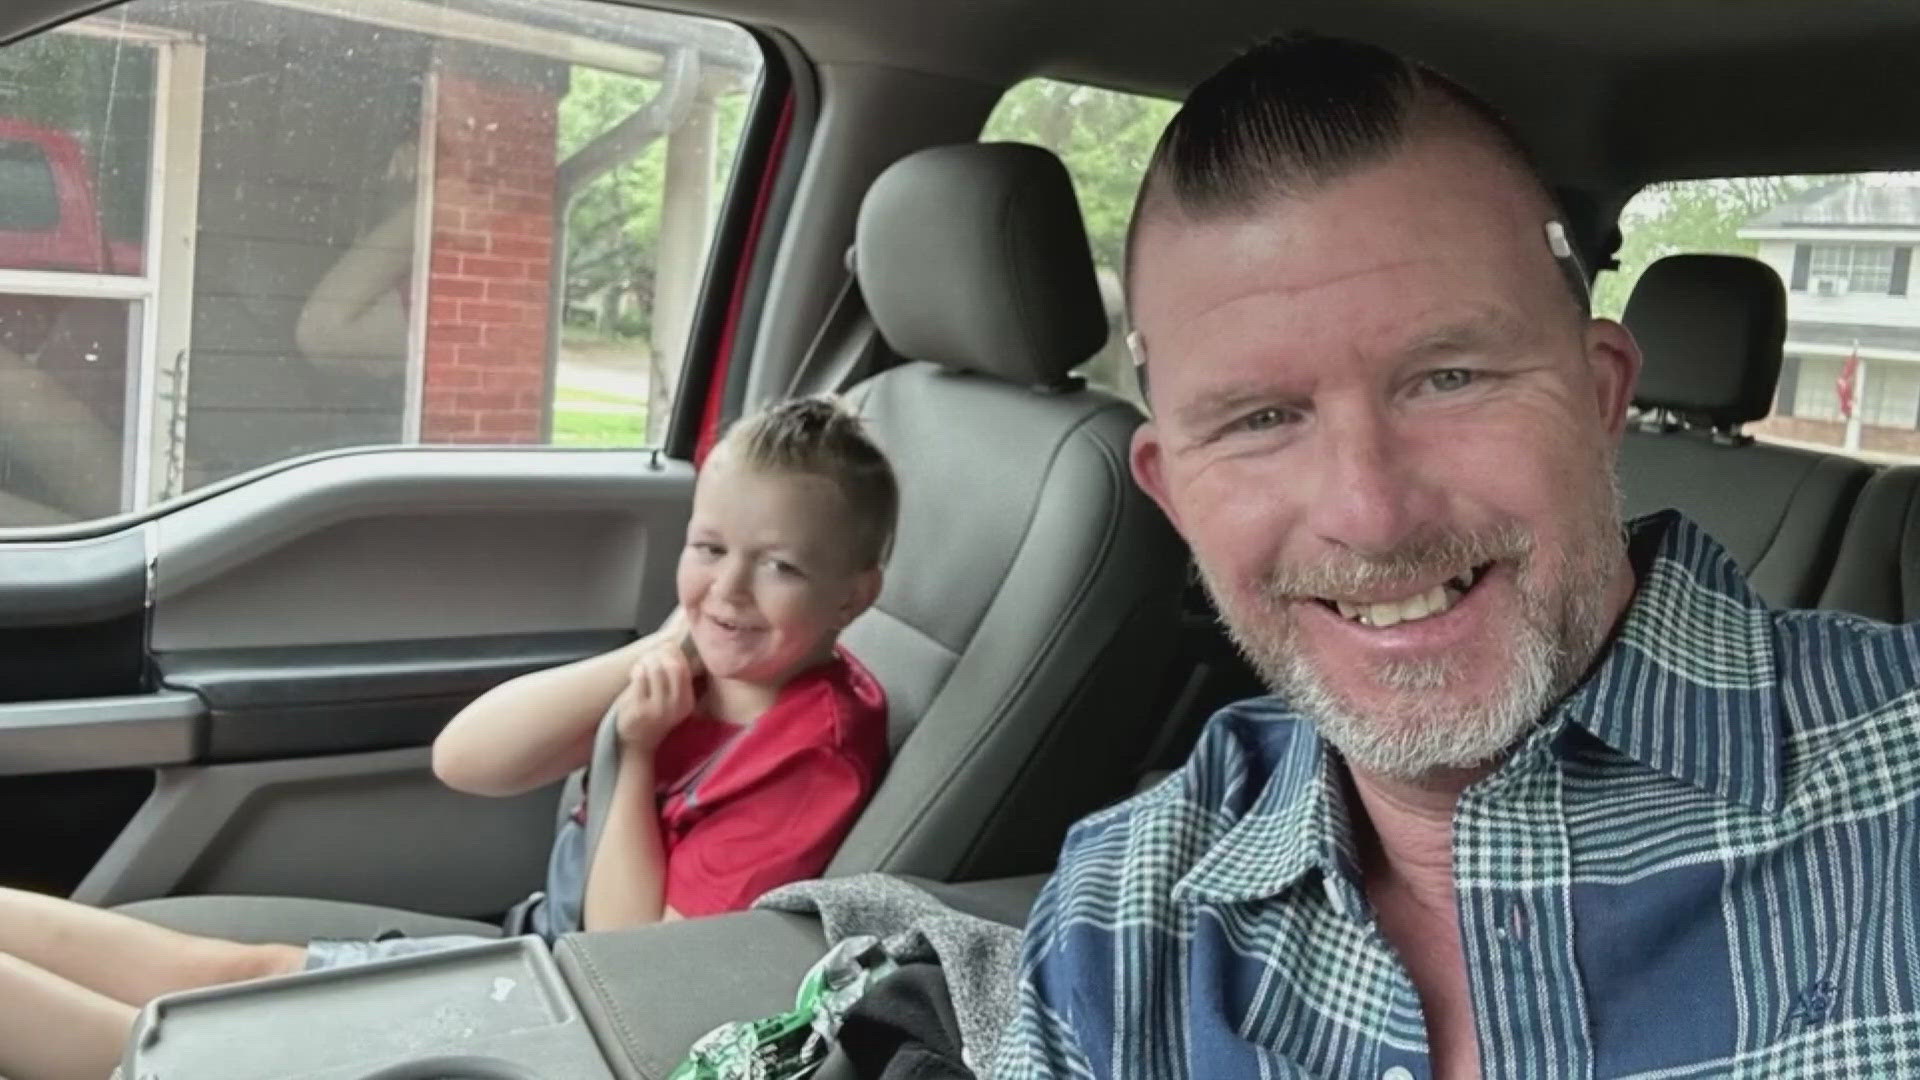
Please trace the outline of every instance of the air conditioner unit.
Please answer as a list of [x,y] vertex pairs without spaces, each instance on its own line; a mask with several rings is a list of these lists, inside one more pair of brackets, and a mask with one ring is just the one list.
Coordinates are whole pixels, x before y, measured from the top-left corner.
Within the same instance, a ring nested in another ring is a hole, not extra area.
[[1836,297],[1846,295],[1849,289],[1849,280],[1846,276],[1838,275],[1818,275],[1811,279],[1811,290],[1816,295],[1827,297]]

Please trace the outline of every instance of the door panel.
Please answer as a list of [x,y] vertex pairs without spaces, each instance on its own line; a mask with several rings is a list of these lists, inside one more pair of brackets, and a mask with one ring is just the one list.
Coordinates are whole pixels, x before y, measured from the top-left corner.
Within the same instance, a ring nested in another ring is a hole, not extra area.
[[456,794],[433,780],[425,747],[376,753],[161,770],[154,793],[74,893],[74,898],[101,906],[175,894],[262,894],[350,900],[473,918],[494,918],[538,885],[554,829],[557,786],[514,799],[488,799]]
[[200,649],[402,641],[597,629],[630,631],[641,614],[665,612],[690,498],[691,469],[642,452],[412,450],[346,454],[279,471],[156,521],[152,647],[160,657]]
[[[138,528],[98,537],[66,541],[10,544],[0,548],[0,702],[27,702],[136,693],[150,688],[145,660],[147,564],[145,533]],[[0,752],[0,768],[10,755]]]
[[628,630],[591,630],[537,634],[505,634],[417,641],[196,650],[166,655],[161,665],[168,685],[192,690],[206,705],[208,717],[201,761],[222,762],[337,753],[420,745],[431,740],[453,713],[487,689],[516,676],[615,648],[632,638]]
[[396,905],[465,916],[491,916],[538,884],[554,826],[555,790],[503,801],[455,795],[432,778],[428,745],[448,719],[476,695],[507,678],[614,648],[669,611],[693,484],[691,467],[640,451],[399,450],[337,454],[268,472],[96,541],[0,546],[0,603],[31,590],[31,604],[4,604],[0,632],[71,634],[63,692],[0,706],[0,799],[29,837],[54,834],[66,801],[102,792],[126,826],[116,834],[91,821],[84,860],[50,840],[0,852],[0,882],[66,888],[97,904],[200,891],[316,896]]

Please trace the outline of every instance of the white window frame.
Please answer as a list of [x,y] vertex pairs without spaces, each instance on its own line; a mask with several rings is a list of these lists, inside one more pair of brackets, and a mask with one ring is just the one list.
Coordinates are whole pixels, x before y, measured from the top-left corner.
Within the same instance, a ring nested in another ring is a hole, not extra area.
[[[141,274],[127,275],[0,269],[0,293],[127,301],[137,305],[138,320],[129,328],[134,347],[126,359],[126,409],[122,432],[121,511],[135,511],[178,493],[184,479],[184,462],[165,454],[185,410],[184,393],[169,393],[164,417],[159,386],[163,370],[176,387],[185,388],[190,343],[205,63],[205,46],[191,35],[138,25],[112,16],[95,16],[49,31],[118,41],[155,49],[155,85]],[[185,283],[166,291],[159,287],[166,280]]]
[[1846,278],[1848,292],[1883,295],[1891,292],[1894,251],[1892,246],[1873,244],[1838,243],[1814,245],[1809,254],[1809,279],[1829,276]]
[[1916,426],[1916,417],[1920,415],[1920,364],[1875,358],[1872,363],[1872,378],[1868,380],[1858,410],[1864,424],[1875,426],[1914,430]]

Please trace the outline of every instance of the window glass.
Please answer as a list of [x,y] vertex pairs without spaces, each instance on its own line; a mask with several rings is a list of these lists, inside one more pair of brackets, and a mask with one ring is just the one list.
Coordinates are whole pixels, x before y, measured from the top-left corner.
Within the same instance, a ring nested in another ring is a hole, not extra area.
[[1640,273],[1657,258],[1686,251],[1752,256],[1772,266],[1787,290],[1788,325],[1782,370],[1772,415],[1746,429],[1762,439],[1846,453],[1877,462],[1920,461],[1920,293],[1912,279],[1914,249],[1920,246],[1920,172],[1707,179],[1652,185],[1623,209],[1620,269],[1599,274],[1594,301],[1598,313],[1618,318]]
[[1137,192],[1158,137],[1179,106],[1174,101],[1056,80],[1034,79],[1017,84],[1002,98],[983,130],[982,140],[1023,142],[1041,146],[1059,154],[1072,178],[1087,230],[1112,332],[1106,346],[1078,370],[1090,383],[1138,401],[1137,388],[1124,343],[1121,279],[1126,233]]
[[293,456],[352,446],[423,443],[643,446],[662,440],[718,212],[762,65],[751,35],[726,23],[581,0],[226,0],[138,0],[0,49],[0,527],[73,523],[146,506]]

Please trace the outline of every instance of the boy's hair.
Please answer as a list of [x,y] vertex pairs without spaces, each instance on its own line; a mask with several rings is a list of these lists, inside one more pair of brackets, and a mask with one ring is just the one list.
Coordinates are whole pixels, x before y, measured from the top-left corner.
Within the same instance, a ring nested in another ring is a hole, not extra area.
[[886,456],[867,435],[861,421],[830,399],[816,397],[784,401],[734,423],[714,448],[727,450],[742,465],[765,471],[823,477],[837,485],[850,508],[854,535],[852,552],[862,568],[882,565],[889,553],[898,515],[899,496],[897,482]]

